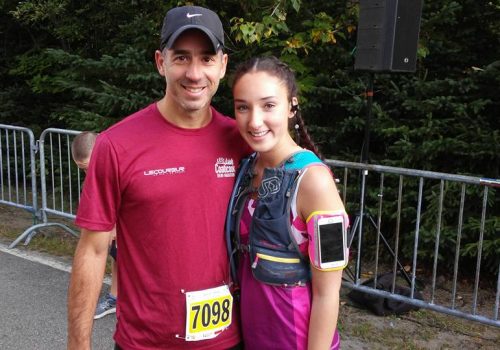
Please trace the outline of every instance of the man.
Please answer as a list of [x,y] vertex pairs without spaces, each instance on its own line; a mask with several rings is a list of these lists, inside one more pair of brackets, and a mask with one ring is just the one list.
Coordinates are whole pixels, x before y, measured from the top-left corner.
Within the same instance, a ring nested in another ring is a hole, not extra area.
[[76,135],[71,144],[71,152],[73,160],[79,169],[86,173],[93,149],[97,135],[96,133],[88,131],[84,131],[77,135]]
[[[112,258],[111,267],[111,285],[109,291],[98,302],[94,316],[94,319],[99,319],[105,316],[116,312],[117,286],[116,257],[117,259],[116,238],[116,230],[112,230],[109,253]],[[85,131],[77,135],[76,135],[71,145],[71,151],[73,159],[79,169],[80,169],[86,173],[87,171],[92,152],[97,136],[94,132]]]
[[228,57],[223,53],[224,35],[221,21],[215,13],[205,8],[189,6],[168,10],[163,24],[160,49],[155,54],[157,69],[166,81],[165,95],[161,100],[132,115],[100,134],[95,145],[81,199],[76,222],[83,229],[75,254],[68,296],[68,349],[89,349],[93,312],[102,279],[110,231],[117,224],[117,244],[120,248],[117,314],[117,324],[114,338],[117,349],[229,349],[239,345],[238,321],[232,308],[232,299],[228,291],[229,269],[223,231],[225,214],[238,162],[249,150],[235,127],[234,120],[223,116],[210,106],[211,100],[225,74]]

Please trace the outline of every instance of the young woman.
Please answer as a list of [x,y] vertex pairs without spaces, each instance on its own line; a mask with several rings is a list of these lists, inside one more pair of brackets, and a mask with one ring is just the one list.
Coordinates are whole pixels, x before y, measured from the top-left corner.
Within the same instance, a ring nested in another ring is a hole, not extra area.
[[[338,349],[340,340],[336,327],[339,308],[339,293],[343,268],[347,262],[346,258],[332,270],[319,265],[315,232],[319,218],[341,218],[344,229],[348,227],[348,219],[330,170],[314,153],[318,153],[304,127],[298,103],[297,86],[294,75],[288,66],[274,57],[262,57],[252,59],[240,65],[235,72],[233,83],[234,113],[240,133],[256,153],[249,165],[236,190],[235,206],[229,211],[233,214],[233,251],[239,252],[237,277],[241,290],[241,303],[242,327],[245,349]],[[296,142],[288,130],[293,128],[300,141]],[[348,255],[345,246],[340,246],[341,255]]]

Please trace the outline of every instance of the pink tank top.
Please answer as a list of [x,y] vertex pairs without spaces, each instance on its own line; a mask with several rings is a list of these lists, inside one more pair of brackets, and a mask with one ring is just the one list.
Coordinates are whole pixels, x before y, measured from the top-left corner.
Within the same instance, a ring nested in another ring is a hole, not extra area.
[[[245,348],[249,350],[281,349],[286,350],[294,349],[301,350],[307,349],[308,331],[312,296],[311,283],[301,286],[287,287],[267,285],[256,280],[252,274],[249,254],[245,251],[240,262],[239,277],[241,288],[241,314],[242,330]],[[296,208],[296,197],[292,201],[291,215],[292,219],[292,233],[302,253],[307,257],[308,240],[306,230],[306,225],[297,213]],[[255,201],[251,198],[246,204],[240,224],[241,244],[247,244],[249,227],[255,207]],[[330,349],[338,349],[340,344],[339,332],[336,331]]]

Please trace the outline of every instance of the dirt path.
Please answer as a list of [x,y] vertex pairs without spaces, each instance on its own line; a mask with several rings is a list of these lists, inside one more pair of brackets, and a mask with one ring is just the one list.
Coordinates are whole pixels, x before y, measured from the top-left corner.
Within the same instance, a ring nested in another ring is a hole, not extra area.
[[[341,335],[343,350],[382,349],[461,349],[500,349],[500,328],[490,326],[426,310],[421,310],[399,317],[378,317],[365,310],[355,307],[346,296],[347,289],[343,287],[342,292],[339,328]],[[26,229],[33,225],[32,215],[20,209],[0,204],[0,241],[7,245]],[[45,229],[48,235],[42,234],[45,240],[47,235],[57,240],[57,245],[69,241],[67,250],[72,248],[76,240],[54,228]],[[40,237],[35,237],[33,242],[27,247],[21,244],[17,245],[19,249],[33,249]],[[71,259],[71,253],[57,254],[62,255],[61,259],[69,263]],[[50,248],[41,248],[45,251]]]

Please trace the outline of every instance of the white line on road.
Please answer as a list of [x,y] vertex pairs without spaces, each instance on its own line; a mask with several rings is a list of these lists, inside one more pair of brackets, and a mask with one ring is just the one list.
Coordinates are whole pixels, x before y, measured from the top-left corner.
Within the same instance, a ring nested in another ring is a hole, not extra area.
[[[4,244],[0,243],[0,252],[4,252],[27,260],[45,265],[59,270],[71,273],[71,263],[63,262],[49,255],[40,253],[35,251],[28,251],[22,250],[15,248],[8,248],[8,246]],[[105,277],[103,282],[108,285],[111,283],[111,279],[109,277]]]

